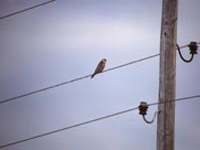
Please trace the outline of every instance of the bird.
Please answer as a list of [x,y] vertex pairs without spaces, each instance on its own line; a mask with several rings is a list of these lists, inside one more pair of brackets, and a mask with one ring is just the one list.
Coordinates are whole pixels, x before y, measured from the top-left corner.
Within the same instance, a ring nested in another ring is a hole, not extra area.
[[95,71],[91,76],[92,79],[96,74],[101,73],[102,73],[105,67],[106,63],[106,59],[104,57],[99,63],[95,70]]

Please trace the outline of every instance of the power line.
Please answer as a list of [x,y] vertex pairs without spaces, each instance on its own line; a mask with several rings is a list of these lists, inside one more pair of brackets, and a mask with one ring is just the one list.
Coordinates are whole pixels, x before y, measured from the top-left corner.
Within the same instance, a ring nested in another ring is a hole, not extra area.
[[[70,129],[79,127],[85,125],[99,121],[113,117],[127,113],[138,109],[140,107],[136,107],[122,111],[118,112],[108,115],[94,119],[80,123],[70,126],[60,129],[59,129],[45,133],[39,135],[33,136],[32,137],[21,140],[20,140],[13,142],[3,145],[0,146],[0,148],[4,148],[7,147],[21,143],[29,141],[35,139],[39,138],[53,134],[66,130],[69,130]],[[148,104],[148,106],[152,106],[155,105],[167,103],[174,102],[189,100],[191,99],[198,98],[200,97],[200,95],[193,95],[195,96],[191,96],[175,99],[176,100],[171,100],[164,102],[159,102]]]
[[109,71],[123,67],[136,63],[144,61],[158,56],[161,54],[156,54],[154,55],[153,55],[139,59],[139,60],[134,61],[121,65],[108,69],[103,72],[105,72]]
[[[180,49],[185,48],[189,46],[189,44],[179,47]],[[178,50],[178,49],[177,48],[177,50]]]
[[[6,99],[0,101],[0,105],[4,103],[5,103],[16,100],[17,99],[32,95],[38,93],[54,88],[67,84],[74,82],[90,77],[93,74],[91,74],[77,78],[67,81],[54,85],[44,88],[39,89],[31,92],[27,93],[14,97]],[[139,59],[128,63],[124,64],[114,67],[104,70],[102,73],[110,71],[123,67],[137,63],[153,58],[158,56],[161,54],[155,54],[153,55]],[[182,46],[181,45],[180,49],[187,47],[189,44],[186,45]],[[198,43],[196,44],[200,44],[200,42]]]
[[[91,74],[77,78],[67,81],[51,86],[44,88],[39,89],[28,93],[24,94],[14,97],[7,99],[1,100],[0,103],[1,104],[16,100],[17,99],[31,95],[38,93],[54,88],[67,84],[74,82],[90,77],[93,74]],[[111,71],[115,69],[119,69],[119,68],[127,66],[133,64],[141,62],[158,56],[161,54],[156,54],[154,55],[153,55],[139,59],[125,64],[121,65],[111,68],[104,70],[103,73],[106,72]]]
[[102,120],[116,116],[126,113],[133,111],[139,108],[137,107],[135,108],[133,108],[126,110],[115,113],[102,117],[87,121],[80,123],[70,126],[60,129],[52,131],[42,134],[38,135],[25,139],[13,142],[0,146],[0,148],[3,148],[17,144],[31,140],[42,137],[53,134],[59,132],[66,130],[67,130],[78,127],[88,124],[96,122]]
[[194,95],[196,96],[192,96],[180,98],[174,100],[170,100],[163,102],[157,102],[149,104],[147,105],[150,106],[162,104],[171,103],[172,102],[176,102],[183,101],[191,99],[198,98],[200,97],[200,95]]
[[[190,44],[186,44],[188,45],[184,45],[179,47],[180,49],[188,47]],[[196,44],[200,45],[200,42],[196,42]],[[177,50],[178,50],[178,49],[177,48]]]
[[3,19],[13,16],[26,11],[37,8],[42,6],[53,2],[57,0],[51,0],[46,2],[30,7],[19,11],[3,16],[1,18],[0,16],[0,20]]

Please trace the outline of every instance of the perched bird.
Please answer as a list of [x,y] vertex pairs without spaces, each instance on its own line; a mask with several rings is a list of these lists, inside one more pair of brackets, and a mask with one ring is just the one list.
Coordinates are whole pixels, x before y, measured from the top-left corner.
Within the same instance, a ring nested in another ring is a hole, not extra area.
[[102,73],[105,67],[106,63],[106,59],[105,58],[101,60],[96,68],[95,72],[92,74],[91,78],[93,78],[96,74],[101,73]]

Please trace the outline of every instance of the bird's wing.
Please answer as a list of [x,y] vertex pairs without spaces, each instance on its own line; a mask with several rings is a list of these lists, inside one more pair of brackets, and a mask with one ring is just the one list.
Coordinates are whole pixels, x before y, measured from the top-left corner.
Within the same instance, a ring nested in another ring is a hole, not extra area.
[[101,62],[100,62],[96,68],[95,73],[98,73],[102,71],[102,66],[103,66]]

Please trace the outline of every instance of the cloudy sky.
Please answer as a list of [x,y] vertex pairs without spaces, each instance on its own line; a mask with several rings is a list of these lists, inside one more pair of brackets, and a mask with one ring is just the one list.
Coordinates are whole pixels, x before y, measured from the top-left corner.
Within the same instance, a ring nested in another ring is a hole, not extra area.
[[[57,0],[56,2],[7,18],[0,20],[0,100],[2,100],[79,77],[93,73],[98,62],[103,58],[107,58],[107,69],[118,65],[159,53],[161,14],[162,0],[151,1],[147,0]],[[40,93],[0,105],[0,145],[2,145],[19,140],[65,127],[78,123],[138,106],[140,102],[145,100],[149,103],[158,101],[159,73],[159,57],[98,75],[93,79],[89,78]],[[156,134],[157,120],[151,125],[145,124],[137,110],[126,114],[51,135],[14,145],[3,149],[8,150],[64,150],[123,150],[141,149],[145,150],[156,149]],[[175,149],[188,150],[196,150],[200,148],[199,111],[200,101],[195,100],[180,102],[176,104],[175,130]],[[190,40],[200,42],[199,0],[179,0],[177,40],[179,46],[189,44]],[[199,76],[200,56],[196,54],[193,61],[189,64],[183,63],[177,54],[176,98],[185,97],[200,94]],[[0,17],[43,2],[44,0],[29,1],[25,0],[0,0]],[[151,118],[158,106],[149,107],[147,118]],[[184,56],[189,57],[187,49],[183,49]]]

